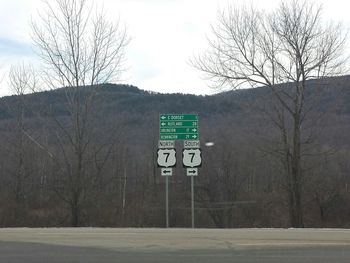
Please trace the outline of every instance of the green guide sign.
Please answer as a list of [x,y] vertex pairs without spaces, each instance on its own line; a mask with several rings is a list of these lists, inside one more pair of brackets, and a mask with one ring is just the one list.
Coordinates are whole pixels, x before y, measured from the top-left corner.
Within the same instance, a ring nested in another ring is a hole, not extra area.
[[198,117],[198,115],[194,114],[160,114],[159,121],[160,140],[199,140]]

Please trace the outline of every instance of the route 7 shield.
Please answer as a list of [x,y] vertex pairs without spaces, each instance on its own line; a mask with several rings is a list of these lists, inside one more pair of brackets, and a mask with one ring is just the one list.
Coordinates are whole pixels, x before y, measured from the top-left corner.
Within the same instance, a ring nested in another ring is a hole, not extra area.
[[201,156],[201,150],[199,149],[184,149],[183,152],[183,164],[185,167],[189,167],[194,168],[192,167],[197,167],[201,166],[201,161],[202,163]]
[[158,149],[157,153],[158,155],[157,159],[157,163],[159,167],[174,167],[176,164],[176,150],[174,149]]

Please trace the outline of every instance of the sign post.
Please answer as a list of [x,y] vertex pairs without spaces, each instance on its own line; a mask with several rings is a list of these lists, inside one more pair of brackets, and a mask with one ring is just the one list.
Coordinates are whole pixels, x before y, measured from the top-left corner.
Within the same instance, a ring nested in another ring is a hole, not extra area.
[[163,167],[161,169],[161,175],[166,177],[165,178],[165,206],[166,228],[170,227],[169,226],[169,196],[168,191],[169,179],[168,181],[169,176],[172,176],[172,171],[173,173],[172,166],[173,168],[176,164],[176,154],[175,145],[174,141],[159,141],[157,155],[157,163],[159,167]]
[[194,208],[195,210],[194,205],[194,176],[191,176],[191,227],[194,228],[195,228],[195,215]]
[[166,198],[166,212],[165,210],[166,214],[166,228],[169,228],[169,196],[168,191],[169,193],[168,187],[169,189],[168,184],[169,186],[168,180],[168,176],[165,177],[166,183],[166,194],[165,192]]
[[193,229],[195,226],[195,210],[194,203],[195,205],[194,198],[194,176],[198,176],[198,169],[197,167],[201,166],[201,161],[202,163],[201,157],[200,142],[198,141],[184,141],[183,158],[183,166],[187,167],[186,170],[186,174],[191,177],[191,225]]
[[169,186],[168,177],[172,175],[172,169],[176,164],[176,159],[175,140],[184,140],[183,162],[183,166],[187,167],[186,174],[191,177],[191,200],[192,228],[194,228],[194,176],[198,176],[198,171],[197,167],[201,165],[201,155],[199,139],[198,116],[197,114],[159,114],[159,139],[157,155],[158,154],[157,162],[159,167],[161,167],[161,175],[165,177],[165,185],[166,227],[169,228]]

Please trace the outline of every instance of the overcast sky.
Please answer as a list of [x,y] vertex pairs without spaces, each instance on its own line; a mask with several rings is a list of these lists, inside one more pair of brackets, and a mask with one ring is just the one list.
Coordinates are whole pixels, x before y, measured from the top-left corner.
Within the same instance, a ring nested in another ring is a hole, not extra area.
[[[243,0],[101,0],[97,3],[103,3],[107,15],[111,20],[119,18],[127,25],[128,33],[132,40],[127,49],[127,62],[129,69],[121,82],[135,85],[142,89],[167,93],[176,92],[198,94],[213,94],[206,81],[201,79],[201,74],[189,65],[188,61],[192,56],[204,50],[207,44],[206,37],[210,32],[210,24],[215,23],[218,8],[224,8],[229,3],[245,2]],[[0,0],[0,81],[2,76],[0,95],[9,95],[6,77],[10,65],[23,62],[37,63],[32,47],[30,36],[30,20],[35,17],[42,4],[42,0]],[[350,18],[349,14],[350,0],[323,0],[323,11],[326,18],[343,21],[346,26],[350,28]],[[272,9],[278,4],[280,0],[260,0],[250,1],[267,10]]]

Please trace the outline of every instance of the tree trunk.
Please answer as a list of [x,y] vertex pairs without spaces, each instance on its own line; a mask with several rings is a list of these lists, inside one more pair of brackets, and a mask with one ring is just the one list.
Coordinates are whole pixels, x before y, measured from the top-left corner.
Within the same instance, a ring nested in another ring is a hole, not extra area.
[[[301,103],[296,103],[296,111],[294,115],[294,122],[293,151],[291,169],[291,189],[290,198],[291,202],[290,204],[292,208],[290,211],[292,214],[290,215],[291,221],[291,226],[293,227],[300,228],[304,227],[303,221],[302,200],[301,202],[302,189],[302,185],[301,180],[302,176],[301,165],[301,135],[300,137],[301,132],[300,128],[301,124],[300,115],[300,111]],[[299,95],[298,93],[297,100],[299,100]]]
[[79,225],[79,206],[76,198],[75,197],[71,204],[71,226],[74,227],[78,227]]

